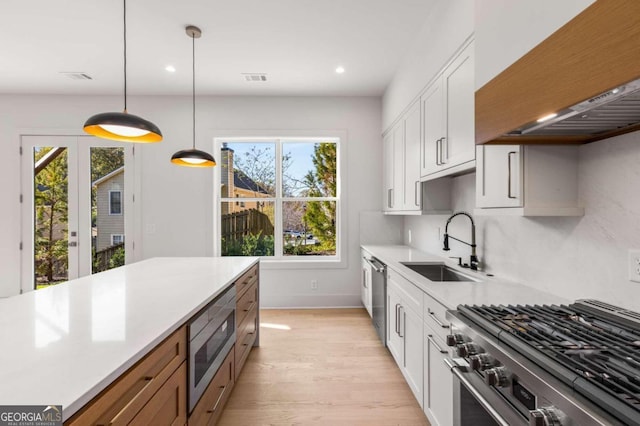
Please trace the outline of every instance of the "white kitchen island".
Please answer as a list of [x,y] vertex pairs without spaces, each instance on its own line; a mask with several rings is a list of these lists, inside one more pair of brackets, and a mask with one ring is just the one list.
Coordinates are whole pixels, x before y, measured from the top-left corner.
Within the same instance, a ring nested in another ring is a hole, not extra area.
[[63,405],[63,418],[66,420],[183,324],[259,261],[257,257],[221,258],[154,258],[64,283],[44,289],[0,300],[0,402],[4,405]]

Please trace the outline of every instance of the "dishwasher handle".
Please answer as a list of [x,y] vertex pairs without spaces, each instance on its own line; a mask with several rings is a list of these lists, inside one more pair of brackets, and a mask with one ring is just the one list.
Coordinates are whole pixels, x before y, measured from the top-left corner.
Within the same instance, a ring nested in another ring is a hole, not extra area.
[[364,258],[367,263],[372,266],[373,269],[378,273],[384,273],[386,268],[386,265],[374,258]]

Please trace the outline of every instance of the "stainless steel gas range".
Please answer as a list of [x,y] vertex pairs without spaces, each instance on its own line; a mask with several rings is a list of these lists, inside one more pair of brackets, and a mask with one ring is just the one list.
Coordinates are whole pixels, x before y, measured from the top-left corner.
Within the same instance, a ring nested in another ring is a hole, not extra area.
[[462,306],[447,313],[452,332],[447,342],[452,348],[452,357],[445,360],[451,369],[454,379],[454,424],[463,426],[498,425],[569,426],[612,425],[640,425],[640,314],[594,300],[582,300],[570,305]]

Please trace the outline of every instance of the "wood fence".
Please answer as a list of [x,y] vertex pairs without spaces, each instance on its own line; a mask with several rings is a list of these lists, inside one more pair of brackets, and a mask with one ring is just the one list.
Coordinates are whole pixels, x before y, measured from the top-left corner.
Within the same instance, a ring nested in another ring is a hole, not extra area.
[[267,215],[255,209],[249,209],[243,211],[222,215],[221,222],[221,236],[226,242],[237,241],[241,241],[245,236],[252,235],[256,235],[261,232],[261,236],[273,235],[274,229],[273,225]]
[[93,261],[93,273],[104,271],[110,269],[109,261],[119,248],[124,248],[124,243],[120,243],[106,248],[102,250],[95,253]]

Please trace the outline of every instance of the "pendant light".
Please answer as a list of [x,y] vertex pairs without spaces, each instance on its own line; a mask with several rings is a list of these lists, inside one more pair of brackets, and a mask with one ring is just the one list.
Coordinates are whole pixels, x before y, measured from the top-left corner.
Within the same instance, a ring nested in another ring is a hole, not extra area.
[[195,62],[195,39],[201,37],[201,30],[194,26],[186,26],[186,34],[192,38],[192,95],[193,129],[193,145],[192,149],[187,149],[176,152],[171,158],[171,162],[180,166],[193,167],[212,167],[216,165],[216,163],[212,155],[204,151],[199,150],[195,148]]
[[152,143],[161,141],[163,137],[161,132],[155,124],[138,116],[128,113],[127,108],[127,61],[126,20],[126,0],[123,0],[124,6],[124,112],[109,112],[96,114],[88,119],[84,125],[84,129],[87,133],[101,138],[126,142]]

